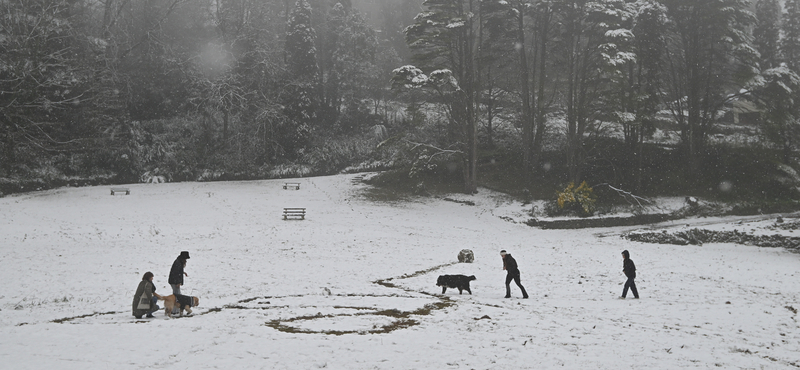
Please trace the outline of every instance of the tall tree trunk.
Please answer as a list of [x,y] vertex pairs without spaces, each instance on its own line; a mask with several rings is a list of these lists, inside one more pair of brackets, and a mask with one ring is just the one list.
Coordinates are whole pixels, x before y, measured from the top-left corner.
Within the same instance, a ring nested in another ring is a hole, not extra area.
[[493,135],[493,122],[495,105],[496,103],[495,96],[492,90],[494,89],[494,83],[492,79],[491,70],[491,66],[487,66],[486,82],[484,87],[489,91],[488,98],[486,101],[487,121],[486,125],[487,145],[490,148],[494,148]]
[[535,105],[536,116],[535,120],[536,126],[533,144],[533,156],[532,165],[538,169],[541,161],[541,155],[544,136],[546,126],[545,87],[546,79],[547,75],[546,70],[547,60],[548,32],[550,25],[551,11],[549,7],[544,6],[540,15],[539,22],[539,47],[537,53],[539,56],[539,75],[536,82],[538,86],[538,91],[536,97],[536,107]]
[[227,148],[228,144],[229,132],[229,130],[230,110],[228,108],[224,108],[223,111],[223,147]]
[[7,174],[11,174],[13,167],[16,162],[15,149],[16,151],[15,133],[12,125],[10,122],[5,125],[5,129],[4,142],[3,144],[4,148],[3,155],[5,158],[3,161],[3,168]]
[[478,56],[480,51],[480,47],[482,34],[482,13],[481,8],[475,9],[474,6],[475,0],[469,0],[469,12],[472,14],[478,14],[478,34],[476,38],[473,22],[475,21],[470,20],[467,30],[467,38],[464,44],[466,51],[465,55],[466,89],[467,94],[466,99],[467,116],[466,117],[466,135],[468,159],[468,177],[465,186],[466,193],[472,194],[477,192],[477,117],[475,109],[479,102],[478,98],[480,90],[477,71],[479,70]]
[[525,38],[524,9],[524,3],[518,1],[517,18],[517,44],[519,55],[522,109],[523,145],[523,175],[525,179],[525,183],[529,183],[530,175],[532,171],[534,135],[533,134],[533,121],[531,105],[530,81]]
[[578,33],[578,11],[573,4],[569,10],[572,14],[567,15],[566,44],[568,48],[567,67],[567,78],[568,82],[566,102],[567,128],[567,163],[569,180],[573,182],[577,183],[579,179],[579,164],[578,151],[580,150],[579,123],[578,113],[579,77],[579,61],[580,37]]

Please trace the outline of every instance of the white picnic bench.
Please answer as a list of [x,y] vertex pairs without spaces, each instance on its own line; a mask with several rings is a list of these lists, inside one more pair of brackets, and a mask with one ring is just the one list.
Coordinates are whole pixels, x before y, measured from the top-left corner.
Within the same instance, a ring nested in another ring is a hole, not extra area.
[[291,218],[298,218],[303,221],[306,213],[306,208],[296,208],[290,207],[288,208],[284,208],[283,211],[283,220],[287,220]]
[[113,187],[111,188],[110,189],[110,193],[112,196],[116,194],[114,193],[125,193],[125,195],[129,195],[130,194],[130,190],[129,188],[119,187]]

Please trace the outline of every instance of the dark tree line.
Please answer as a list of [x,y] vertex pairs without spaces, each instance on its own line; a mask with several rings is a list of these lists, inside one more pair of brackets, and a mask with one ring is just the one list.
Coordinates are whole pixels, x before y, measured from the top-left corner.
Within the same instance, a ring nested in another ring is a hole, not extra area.
[[[476,147],[470,143],[474,125],[483,124],[491,136],[498,106],[516,111],[512,118],[520,131],[523,176],[532,179],[549,167],[540,160],[547,143],[558,142],[567,182],[583,181],[587,165],[600,160],[610,137],[625,144],[618,156],[625,160],[614,164],[621,174],[607,179],[635,190],[644,190],[642,176],[648,165],[644,143],[659,143],[654,132],[672,125],[677,133],[677,149],[689,183],[709,169],[705,159],[711,136],[717,133],[725,112],[731,112],[731,105],[744,101],[755,103],[762,116],[766,138],[783,149],[786,164],[794,156],[798,108],[797,96],[798,8],[798,1],[787,1],[784,10],[777,0],[627,0],[425,0],[425,10],[405,32],[414,57],[413,65],[396,70],[395,81],[407,86],[433,86],[437,82],[420,77],[450,71],[461,95],[453,93],[445,101],[453,107],[466,105],[465,116],[450,114],[451,124],[464,127],[459,149],[466,166],[474,165]],[[475,190],[468,182],[466,192]],[[509,74],[515,78],[497,78]]]
[[[154,177],[181,180],[233,177],[248,178],[335,172],[349,165],[368,162],[410,168],[411,175],[446,163],[461,173],[466,193],[477,190],[482,151],[503,151],[520,158],[518,176],[530,187],[553,169],[553,156],[557,157],[559,178],[577,184],[603,161],[612,169],[605,180],[638,191],[646,190],[653,145],[667,145],[678,151],[685,179],[694,179],[709,170],[705,155],[733,103],[748,102],[761,114],[760,131],[788,165],[796,158],[800,41],[800,0],[787,0],[783,8],[777,0],[421,0],[297,0],[271,1],[241,0],[20,0],[0,3],[0,177],[94,176],[112,181],[145,181]],[[657,133],[676,132],[672,142]],[[605,159],[611,149],[618,160]]]
[[281,164],[309,161],[310,149],[335,136],[356,136],[382,120],[365,100],[384,93],[390,70],[400,61],[349,1],[153,0],[20,0],[0,3],[0,176],[106,176],[115,181],[139,181],[144,173],[175,179],[196,179],[203,173],[249,173],[256,177]]

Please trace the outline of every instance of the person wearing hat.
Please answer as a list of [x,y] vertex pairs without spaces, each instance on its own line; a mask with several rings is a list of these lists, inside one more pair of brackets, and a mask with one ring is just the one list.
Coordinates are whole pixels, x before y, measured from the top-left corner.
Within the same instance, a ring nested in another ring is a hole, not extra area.
[[518,268],[517,264],[514,258],[508,253],[504,250],[500,250],[500,254],[503,261],[503,269],[507,271],[507,274],[505,282],[506,292],[505,298],[511,298],[510,287],[510,282],[513,280],[520,289],[524,299],[528,298],[528,295],[525,289],[521,284],[520,279],[520,272]]
[[634,280],[636,276],[636,268],[634,262],[630,258],[630,253],[625,249],[622,253],[623,261],[623,272],[627,277],[622,294],[621,299],[625,299],[629,288],[633,294],[634,298],[638,299],[639,297],[637,289]]
[[188,251],[182,251],[176,259],[173,264],[170,271],[169,276],[168,282],[172,288],[173,292],[176,296],[181,294],[180,288],[184,282],[184,276],[188,277],[188,274],[184,270],[187,261],[190,257]]

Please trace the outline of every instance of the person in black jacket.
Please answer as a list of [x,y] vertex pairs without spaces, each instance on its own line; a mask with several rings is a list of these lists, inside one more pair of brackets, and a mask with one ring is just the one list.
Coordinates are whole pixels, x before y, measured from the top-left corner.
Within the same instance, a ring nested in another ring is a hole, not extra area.
[[627,278],[627,280],[625,283],[621,298],[622,299],[626,298],[627,292],[629,288],[637,300],[639,297],[637,289],[634,280],[636,276],[636,268],[634,262],[630,258],[629,252],[625,249],[622,253],[623,261],[623,271]]
[[517,264],[514,258],[504,250],[500,250],[500,254],[504,264],[503,268],[507,271],[506,281],[505,279],[506,293],[505,298],[511,298],[510,287],[510,283],[513,279],[516,284],[520,289],[524,298],[528,298],[528,295],[525,289],[521,284],[520,279],[520,272],[518,268]]
[[182,251],[176,259],[173,264],[170,271],[169,276],[168,282],[172,288],[173,292],[176,296],[181,294],[180,288],[184,282],[184,276],[188,277],[188,274],[184,270],[187,261],[190,257],[188,251]]

